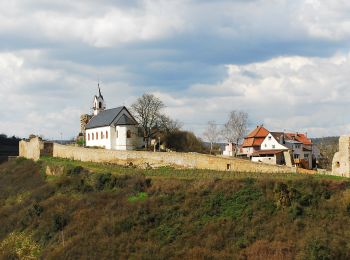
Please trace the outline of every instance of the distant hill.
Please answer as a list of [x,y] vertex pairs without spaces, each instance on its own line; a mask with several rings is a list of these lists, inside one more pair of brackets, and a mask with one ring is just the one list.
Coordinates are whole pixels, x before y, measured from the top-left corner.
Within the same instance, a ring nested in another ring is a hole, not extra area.
[[[350,231],[350,215],[349,180],[335,177],[319,176],[315,177],[295,174],[271,174],[220,172],[189,169],[185,170],[166,168],[144,170],[105,164],[84,163],[48,157],[37,163],[23,159],[0,164],[0,259],[350,259]],[[62,171],[62,176],[45,176],[46,165],[57,171]]]
[[338,144],[339,136],[333,136],[329,137],[315,138],[311,138],[312,142],[317,145],[336,145]]
[[2,134],[0,134],[0,162],[1,162],[7,159],[7,156],[17,156],[19,152],[19,142],[21,139],[14,136],[12,137],[7,137],[6,135]]

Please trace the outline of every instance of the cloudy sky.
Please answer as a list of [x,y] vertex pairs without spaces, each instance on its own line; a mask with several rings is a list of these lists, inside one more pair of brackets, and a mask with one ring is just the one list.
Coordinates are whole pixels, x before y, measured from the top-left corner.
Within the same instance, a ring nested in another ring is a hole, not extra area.
[[58,0],[1,0],[0,5],[0,133],[25,137],[32,133],[41,134],[48,138],[71,138],[79,131],[79,114],[89,112],[99,78],[104,97],[109,108],[121,105],[129,105],[144,92],[153,93],[162,99],[167,106],[166,114],[184,123],[184,128],[201,135],[208,120],[215,120],[219,124],[224,123],[230,110],[244,110],[248,112],[250,128],[262,123],[271,130],[303,131],[314,137],[345,134],[350,133],[350,82],[350,2],[346,0],[321,1],[313,0],[109,0]]

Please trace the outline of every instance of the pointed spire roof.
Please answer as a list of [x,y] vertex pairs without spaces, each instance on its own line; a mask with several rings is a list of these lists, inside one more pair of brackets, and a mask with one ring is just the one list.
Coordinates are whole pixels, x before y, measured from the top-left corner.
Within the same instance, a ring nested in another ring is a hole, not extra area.
[[101,90],[98,82],[98,88],[99,96],[97,97],[101,97],[104,101],[104,99],[101,93]]

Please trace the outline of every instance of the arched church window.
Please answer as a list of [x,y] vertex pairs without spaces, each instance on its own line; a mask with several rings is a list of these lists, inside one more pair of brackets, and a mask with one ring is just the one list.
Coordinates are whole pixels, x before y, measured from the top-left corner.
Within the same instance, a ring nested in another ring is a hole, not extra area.
[[106,139],[108,139],[108,131],[106,131]]
[[131,131],[129,130],[127,130],[127,138],[131,138]]
[[94,133],[92,133],[92,140],[94,140]]
[[88,133],[88,139],[90,142],[90,133]]
[[101,110],[102,106],[102,103],[100,101],[99,103],[99,107]]
[[104,138],[103,133],[101,130],[101,139],[103,139]]
[[96,140],[98,140],[98,132],[96,132]]

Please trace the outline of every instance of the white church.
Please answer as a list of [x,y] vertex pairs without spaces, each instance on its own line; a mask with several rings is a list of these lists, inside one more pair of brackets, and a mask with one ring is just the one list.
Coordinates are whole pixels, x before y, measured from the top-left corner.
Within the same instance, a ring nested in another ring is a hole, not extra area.
[[113,150],[134,150],[143,146],[144,142],[143,134],[139,127],[137,122],[135,119],[125,106],[118,107],[110,109],[106,109],[106,105],[99,86],[98,87],[98,96],[94,95],[93,106],[93,114],[91,118],[85,126],[85,142],[87,147],[100,147]]

